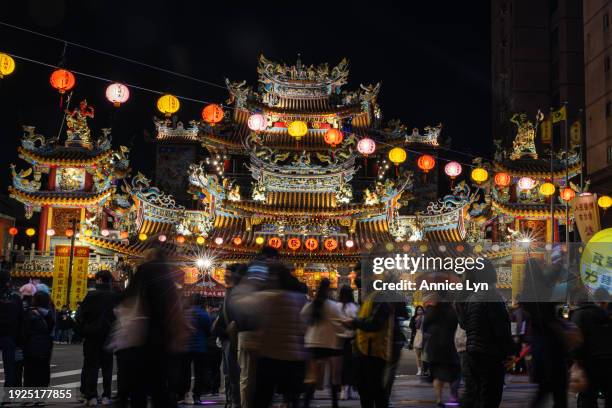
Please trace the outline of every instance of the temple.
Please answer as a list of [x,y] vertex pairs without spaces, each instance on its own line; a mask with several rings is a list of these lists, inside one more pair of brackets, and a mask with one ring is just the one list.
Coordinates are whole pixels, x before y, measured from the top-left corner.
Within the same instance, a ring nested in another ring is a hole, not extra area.
[[[33,166],[31,170],[15,172],[11,196],[24,203],[27,213],[41,211],[40,231],[52,231],[56,234],[40,234],[39,249],[49,251],[69,227],[69,220],[79,219],[79,241],[106,255],[116,254],[137,260],[151,245],[161,245],[169,257],[186,269],[186,283],[194,284],[207,275],[213,278],[205,290],[216,291],[225,264],[251,261],[265,244],[278,249],[284,262],[293,266],[295,275],[311,287],[326,276],[337,286],[338,280],[348,280],[361,255],[381,243],[392,243],[397,250],[439,243],[456,243],[457,250],[463,250],[462,243],[469,243],[500,264],[511,259],[510,245],[518,234],[528,231],[535,240],[559,240],[559,228],[566,223],[565,203],[557,196],[543,197],[535,187],[549,180],[563,187],[580,171],[580,161],[575,149],[568,153],[542,152],[552,157],[553,164],[536,151],[537,120],[531,123],[524,114],[514,117],[518,133],[512,148],[499,145],[493,161],[475,159],[471,165],[489,173],[484,179],[458,181],[445,196],[438,182],[440,164],[433,170],[415,165],[422,156],[437,157],[447,141],[441,140],[441,125],[410,129],[397,119],[385,123],[377,100],[381,85],[362,85],[356,90],[345,90],[349,72],[346,59],[334,67],[306,65],[298,59],[294,66],[273,62],[261,56],[257,65],[258,86],[226,80],[229,96],[220,121],[191,120],[187,126],[173,118],[156,119],[157,162],[156,185],[141,172],[128,179],[127,149],[111,150],[109,129],[93,140],[86,122],[94,111],[85,104],[67,115],[68,130],[64,145],[35,134],[33,128],[27,128],[19,155]],[[388,151],[399,146],[409,151],[407,160],[391,164]],[[500,287],[510,287],[511,271],[500,277]],[[369,151],[361,151],[357,145],[367,138]],[[204,258],[215,261],[195,266],[195,260]]]

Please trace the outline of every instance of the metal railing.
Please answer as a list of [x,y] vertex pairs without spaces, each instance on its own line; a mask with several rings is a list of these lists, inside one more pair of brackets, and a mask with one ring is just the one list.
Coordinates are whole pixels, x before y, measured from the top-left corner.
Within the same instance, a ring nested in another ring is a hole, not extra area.
[[[10,259],[14,260],[14,271],[19,273],[48,272],[52,273],[54,266],[54,251],[39,251],[32,249],[13,249],[10,255]],[[89,256],[88,274],[94,274],[98,271],[103,269],[112,270],[116,269],[118,261],[118,256],[94,255]]]

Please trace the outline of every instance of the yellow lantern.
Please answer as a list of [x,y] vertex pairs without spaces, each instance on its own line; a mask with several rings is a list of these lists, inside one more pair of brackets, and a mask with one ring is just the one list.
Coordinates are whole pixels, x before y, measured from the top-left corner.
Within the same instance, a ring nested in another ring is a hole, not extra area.
[[556,189],[555,188],[554,184],[553,184],[549,182],[545,182],[540,186],[539,191],[543,196],[548,197],[554,194]]
[[25,232],[28,237],[31,237],[35,235],[35,229],[33,228],[27,228]]
[[180,103],[178,98],[170,94],[167,94],[160,97],[157,102],[157,107],[159,111],[168,117],[177,112],[180,107]]
[[403,148],[399,147],[395,147],[389,151],[388,156],[389,160],[397,166],[398,165],[406,161],[407,157],[407,153],[406,152]]
[[306,123],[302,121],[292,121],[288,126],[288,131],[289,135],[299,141],[302,137],[306,135],[308,131],[308,127]]
[[141,233],[138,235],[138,239],[141,241],[143,241],[147,240],[148,237],[146,233]]
[[196,243],[199,245],[203,245],[205,241],[205,238],[202,236],[198,236],[196,239]]
[[488,172],[486,169],[479,167],[473,169],[471,173],[471,177],[473,181],[479,184],[484,183],[488,178]]
[[84,235],[88,237],[91,236],[92,236],[93,232],[91,229],[88,229],[84,230]]
[[4,77],[5,75],[9,75],[14,72],[15,67],[15,63],[14,59],[10,56],[6,54],[2,53],[0,53],[0,79]]
[[612,199],[610,196],[604,195],[600,197],[599,198],[597,202],[599,206],[600,207],[604,210],[606,210],[612,206]]
[[262,245],[264,242],[264,238],[262,236],[258,236],[257,238],[256,236],[255,243],[258,245]]

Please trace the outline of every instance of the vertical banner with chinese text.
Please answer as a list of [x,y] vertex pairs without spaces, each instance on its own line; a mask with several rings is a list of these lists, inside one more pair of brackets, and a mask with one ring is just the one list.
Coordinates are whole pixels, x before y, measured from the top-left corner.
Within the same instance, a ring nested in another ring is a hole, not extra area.
[[66,300],[68,279],[70,252],[70,246],[66,245],[56,245],[55,248],[54,263],[52,289],[52,301],[56,308],[59,309],[65,304]]
[[598,208],[597,204],[597,196],[594,194],[586,194],[584,195],[577,195],[571,202],[571,206],[573,211],[574,217],[582,242],[587,243],[601,228]]
[[77,303],[83,300],[87,292],[87,279],[89,256],[89,247],[79,246],[74,246],[74,253],[71,284],[70,303],[70,310],[76,310]]

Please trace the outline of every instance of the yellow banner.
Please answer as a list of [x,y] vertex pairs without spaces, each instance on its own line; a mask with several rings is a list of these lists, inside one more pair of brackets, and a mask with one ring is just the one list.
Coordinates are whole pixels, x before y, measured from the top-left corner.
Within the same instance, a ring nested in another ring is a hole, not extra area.
[[66,302],[69,268],[70,246],[62,245],[56,245],[55,248],[54,264],[52,288],[51,298],[53,303],[57,309],[60,309]]
[[567,120],[567,111],[565,105],[558,110],[552,112],[552,123],[556,123]]
[[581,128],[581,123],[578,119],[571,125],[570,130],[570,135],[569,137],[571,146],[580,146],[582,137],[581,136],[582,126]]
[[550,144],[552,140],[552,133],[553,131],[552,122],[550,118],[545,120],[540,124],[541,132],[541,142],[544,144]]
[[597,202],[597,196],[594,194],[589,194],[587,195],[577,195],[570,203],[573,211],[574,217],[582,242],[587,243],[593,235],[600,231],[601,227]]
[[89,255],[89,247],[79,246],[74,246],[74,254],[71,281],[70,306],[70,310],[76,310],[77,303],[83,300],[87,293],[87,278]]

